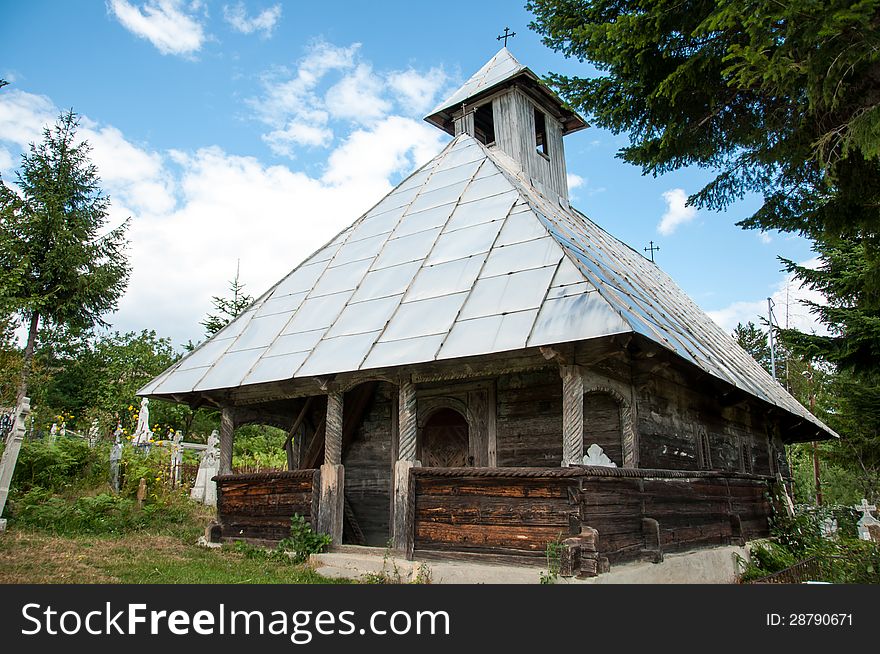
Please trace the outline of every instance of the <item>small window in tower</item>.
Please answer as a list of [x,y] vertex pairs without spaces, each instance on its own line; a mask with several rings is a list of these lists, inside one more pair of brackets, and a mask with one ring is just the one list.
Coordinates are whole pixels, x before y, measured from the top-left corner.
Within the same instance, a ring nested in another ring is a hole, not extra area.
[[535,138],[536,150],[540,153],[546,156],[549,156],[546,131],[546,118],[544,113],[536,108],[534,110]]
[[489,146],[495,142],[494,114],[491,101],[480,106],[475,110],[474,115],[475,137],[482,143]]

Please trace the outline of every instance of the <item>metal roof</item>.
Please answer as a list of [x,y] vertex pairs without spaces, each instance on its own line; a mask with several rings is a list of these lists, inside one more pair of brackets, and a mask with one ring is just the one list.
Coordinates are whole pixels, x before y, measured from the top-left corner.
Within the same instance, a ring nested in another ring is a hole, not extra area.
[[520,63],[507,48],[503,47],[480,69],[473,75],[455,92],[431,111],[430,116],[447,109],[456,108],[464,101],[515,76],[521,72],[527,70],[527,67]]
[[472,101],[515,78],[527,85],[537,97],[543,97],[546,105],[552,107],[562,125],[564,135],[587,127],[587,123],[575,112],[571,109],[527,67],[520,63],[506,47],[502,47],[489,61],[448,98],[436,106],[424,119],[430,123],[454,135],[454,129],[451,122],[452,113],[460,108],[463,103]]
[[138,392],[157,397],[233,388],[261,383],[458,358],[635,332],[661,345],[711,375],[831,432],[781,387],[674,283],[660,268],[574,210],[547,199],[524,179],[505,155],[461,134],[431,161],[409,177],[362,217],[298,266],[231,323]]

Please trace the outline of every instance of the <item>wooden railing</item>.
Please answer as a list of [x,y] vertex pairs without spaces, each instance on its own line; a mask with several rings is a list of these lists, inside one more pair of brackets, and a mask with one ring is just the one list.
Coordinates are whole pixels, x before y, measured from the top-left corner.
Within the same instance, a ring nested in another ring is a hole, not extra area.
[[290,535],[290,521],[294,514],[299,514],[308,520],[314,529],[317,516],[320,472],[315,469],[265,472],[245,474],[227,474],[215,476],[218,492],[217,510],[221,539],[233,539],[260,542],[276,542]]
[[579,535],[587,526],[598,531],[598,553],[612,562],[646,557],[659,561],[664,552],[735,543],[767,535],[770,506],[767,494],[770,478],[740,474],[578,466],[566,468],[412,468],[411,475],[412,542],[414,550],[542,558],[549,542]]

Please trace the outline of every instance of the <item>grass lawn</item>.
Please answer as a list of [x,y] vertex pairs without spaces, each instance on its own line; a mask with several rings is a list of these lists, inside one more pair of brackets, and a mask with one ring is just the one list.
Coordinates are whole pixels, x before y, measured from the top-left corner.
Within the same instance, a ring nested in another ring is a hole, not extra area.
[[260,583],[305,584],[340,583],[321,576],[306,566],[249,556],[226,547],[219,549],[203,548],[175,536],[137,532],[121,536],[59,536],[37,531],[12,528],[0,536],[0,583],[148,583],[165,584],[188,583]]

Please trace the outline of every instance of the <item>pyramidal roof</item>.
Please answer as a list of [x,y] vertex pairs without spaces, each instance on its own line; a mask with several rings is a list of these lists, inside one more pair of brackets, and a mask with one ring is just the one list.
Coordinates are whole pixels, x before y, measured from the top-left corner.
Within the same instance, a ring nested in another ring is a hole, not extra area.
[[399,185],[361,218],[298,266],[232,322],[139,391],[139,395],[166,397],[300,378],[451,359],[628,333],[639,333],[710,374],[831,432],[777,383],[654,264],[577,212],[550,201],[517,175],[516,168],[506,155],[465,134],[456,137],[442,152]]
[[586,122],[575,112],[567,108],[564,102],[527,67],[520,63],[506,47],[502,47],[488,62],[473,75],[457,90],[445,100],[439,104],[426,116],[425,120],[452,134],[451,113],[459,108],[464,101],[474,101],[514,78],[521,78],[539,96],[545,96],[557,110],[563,127],[563,133],[567,134],[586,127]]
[[519,62],[507,48],[503,47],[481,68],[456,91],[444,101],[439,104],[430,114],[434,114],[449,108],[456,108],[464,101],[513,77],[528,69]]

